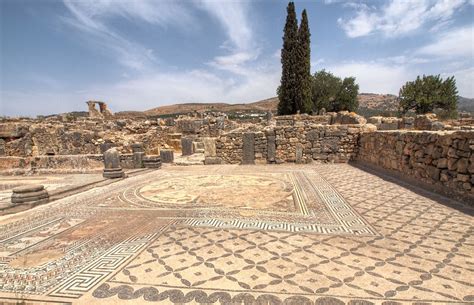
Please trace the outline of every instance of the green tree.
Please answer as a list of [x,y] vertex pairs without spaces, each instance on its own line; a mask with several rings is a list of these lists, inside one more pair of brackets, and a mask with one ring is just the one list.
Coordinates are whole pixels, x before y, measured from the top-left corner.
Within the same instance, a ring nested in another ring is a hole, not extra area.
[[408,81],[400,90],[399,95],[400,101],[399,105],[400,111],[403,114],[411,110],[415,111],[418,114],[422,114],[432,112],[436,109],[442,109],[452,117],[456,112],[457,104],[457,93],[456,82],[453,75],[444,80],[438,75],[423,75],[423,77],[418,76],[415,81]]
[[353,77],[344,78],[344,80],[324,70],[316,72],[312,78],[312,100],[313,112],[317,112],[324,108],[327,111],[336,111],[334,112],[345,110],[352,111],[356,111],[358,107],[358,101],[357,99],[359,87],[355,82],[355,78]]
[[338,93],[340,87],[341,79],[335,76],[331,73],[324,70],[316,72],[312,78],[312,96],[313,112],[317,112],[323,108],[330,111],[331,103],[333,103]]
[[283,47],[281,51],[281,56],[282,70],[281,83],[277,91],[279,99],[278,110],[278,115],[283,115],[296,113],[296,104],[295,106],[296,95],[298,88],[298,77],[297,79],[298,61],[297,53],[298,45],[298,27],[294,3],[290,1],[287,8],[287,16],[284,30],[283,43]]
[[302,17],[299,29],[298,30],[298,47],[297,49],[298,63],[297,67],[298,89],[296,93],[296,110],[298,110],[302,113],[306,113],[310,112],[312,108],[311,97],[312,94],[311,89],[311,72],[310,55],[311,51],[310,46],[310,32],[306,10],[304,9],[302,13]]
[[348,77],[343,80],[338,94],[335,101],[336,102],[332,111],[338,111],[347,110],[353,112],[357,111],[358,107],[358,101],[357,99],[359,88],[358,84],[355,83],[355,77]]

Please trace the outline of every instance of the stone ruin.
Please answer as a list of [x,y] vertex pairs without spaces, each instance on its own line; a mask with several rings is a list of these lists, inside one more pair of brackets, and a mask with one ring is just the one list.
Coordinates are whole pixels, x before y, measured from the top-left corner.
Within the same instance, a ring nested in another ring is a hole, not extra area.
[[[113,113],[109,110],[107,105],[105,102],[99,101],[87,101],[89,117],[92,118],[104,118],[108,119],[113,117]],[[96,105],[98,104],[99,108],[97,111]]]
[[[163,163],[179,163],[185,158],[194,158],[200,164],[269,164],[325,162],[358,162],[395,172],[457,195],[474,197],[474,124],[466,117],[459,121],[441,121],[433,114],[399,118],[377,117],[366,118],[346,111],[337,113],[323,112],[319,115],[267,116],[258,123],[232,120],[223,114],[210,114],[196,113],[165,119],[148,117],[132,118],[112,116],[106,105],[101,102],[89,101],[90,117],[66,118],[62,116],[37,119],[4,119],[0,121],[0,170],[17,174],[57,170],[81,171],[103,169],[104,152],[114,146],[119,155],[119,168],[126,169],[150,168],[159,169]],[[109,118],[97,121],[97,117]],[[99,112],[94,106],[99,103]]]

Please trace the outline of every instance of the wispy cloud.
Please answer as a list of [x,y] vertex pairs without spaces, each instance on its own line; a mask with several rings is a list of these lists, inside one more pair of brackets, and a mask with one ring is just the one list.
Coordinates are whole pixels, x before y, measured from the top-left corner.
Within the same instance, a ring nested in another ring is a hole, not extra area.
[[395,37],[409,34],[422,28],[423,26],[430,25],[437,30],[441,28],[440,24],[447,25],[454,14],[464,6],[472,4],[470,0],[391,0],[388,4],[377,7],[365,5],[357,5],[355,14],[349,18],[339,18],[338,23],[345,32],[348,37],[354,38],[379,33],[383,34],[386,37]]
[[453,57],[467,57],[474,61],[474,24],[449,30],[436,35],[433,42],[418,49],[415,53],[420,54],[446,58]]
[[108,24],[115,18],[126,18],[132,21],[139,21],[162,26],[173,26],[182,27],[190,24],[193,19],[186,8],[178,2],[172,1],[162,1],[140,0],[131,1],[119,0],[104,0],[100,1],[84,0],[79,1],[67,0],[63,0],[64,4],[71,15],[61,18],[65,23],[82,32],[92,48],[99,48],[104,52],[110,54],[120,62],[123,66],[137,70],[142,71],[155,64],[157,60],[153,50],[124,36],[115,28]]
[[260,53],[260,49],[255,40],[251,23],[249,19],[251,3],[246,1],[223,1],[202,0],[195,2],[199,7],[204,10],[219,22],[225,31],[228,39],[222,43],[222,48],[228,52],[228,54],[215,57],[209,64],[212,66],[221,70],[225,70],[233,73],[243,75],[247,74],[247,70],[244,66],[248,63],[257,59]]

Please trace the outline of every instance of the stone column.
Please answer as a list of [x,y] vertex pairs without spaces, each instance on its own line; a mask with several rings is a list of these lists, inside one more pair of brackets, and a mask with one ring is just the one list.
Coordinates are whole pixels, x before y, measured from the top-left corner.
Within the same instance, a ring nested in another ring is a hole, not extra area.
[[13,188],[13,193],[11,199],[12,205],[16,205],[20,204],[29,205],[32,207],[38,204],[47,202],[49,199],[49,193],[45,190],[43,185],[27,185]]
[[132,150],[133,154],[133,164],[134,168],[143,168],[144,166],[143,162],[145,155],[143,147],[143,143],[136,143],[131,145]]
[[297,143],[296,145],[295,160],[297,164],[301,164],[304,163],[303,160],[303,148],[304,148],[302,144],[301,143]]
[[193,138],[183,137],[181,139],[181,142],[182,156],[186,156],[194,154],[193,153]]
[[161,160],[160,156],[145,156],[143,159],[143,166],[146,168],[151,168],[156,169],[161,168]]
[[161,162],[164,163],[173,163],[174,159],[174,151],[171,149],[162,149],[160,150],[160,154]]
[[255,164],[255,148],[254,137],[254,133],[244,133],[243,136],[243,143],[242,160],[242,164]]
[[110,179],[116,178],[120,178],[125,177],[125,174],[122,169],[120,165],[120,154],[115,147],[111,148],[104,153],[104,164],[103,177]]
[[2,139],[0,139],[0,156],[4,156],[5,154],[5,141]]
[[267,162],[270,163],[275,163],[276,155],[276,139],[275,132],[274,130],[270,130],[266,132],[267,136]]

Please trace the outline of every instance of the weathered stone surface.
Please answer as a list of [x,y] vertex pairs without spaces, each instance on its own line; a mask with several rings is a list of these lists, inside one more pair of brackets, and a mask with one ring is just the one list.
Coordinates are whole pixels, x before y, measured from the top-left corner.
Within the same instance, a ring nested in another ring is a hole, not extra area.
[[29,129],[28,125],[20,123],[0,123],[0,138],[20,138],[26,135],[29,130]]
[[267,136],[267,161],[270,163],[274,163],[276,158],[276,138],[274,132],[268,135]]
[[5,156],[5,141],[2,139],[0,139],[0,156]]
[[131,145],[132,151],[133,153],[140,152],[144,152],[144,147],[143,143],[135,143]]
[[432,113],[428,113],[428,114],[417,115],[414,120],[414,128],[417,130],[432,130],[433,123],[437,121],[438,120],[436,114]]
[[174,159],[174,151],[170,149],[161,149],[160,152],[160,158],[162,163],[173,163]]
[[117,149],[114,147],[107,150],[104,154],[104,166],[103,177],[111,179],[112,178],[120,178],[125,176],[125,175],[120,165],[120,154]]
[[303,154],[303,148],[302,144],[297,144],[296,147],[295,161],[297,164],[301,164],[304,163]]
[[360,136],[358,158],[369,163],[388,169],[397,171],[407,177],[415,178],[421,182],[427,183],[441,189],[446,193],[451,193],[462,198],[470,198],[474,201],[474,190],[471,177],[474,167],[473,163],[474,158],[472,149],[467,150],[467,144],[474,135],[474,131],[395,131],[391,132],[383,132],[365,133]]
[[49,197],[47,190],[45,190],[43,185],[27,185],[13,188],[13,192],[11,198],[11,204],[34,203],[41,202],[48,199]]
[[205,165],[214,165],[221,164],[222,162],[222,160],[218,157],[216,157],[206,156],[204,162]]
[[254,133],[244,133],[243,135],[243,139],[242,160],[241,164],[255,164],[255,148],[254,137]]
[[145,156],[145,153],[140,151],[133,153],[133,167],[136,168],[141,168],[145,167],[143,163],[143,160]]
[[193,153],[193,138],[183,137],[181,139],[181,143],[182,155],[185,156],[192,155]]
[[142,161],[145,168],[155,168],[153,169],[161,168],[161,160],[160,156],[144,156]]
[[22,193],[27,193],[36,192],[44,190],[44,186],[42,185],[33,184],[29,185],[19,186],[12,189],[13,193],[21,194]]
[[202,142],[204,146],[204,153],[206,157],[216,157],[216,142],[215,138],[206,137],[202,139]]

